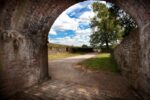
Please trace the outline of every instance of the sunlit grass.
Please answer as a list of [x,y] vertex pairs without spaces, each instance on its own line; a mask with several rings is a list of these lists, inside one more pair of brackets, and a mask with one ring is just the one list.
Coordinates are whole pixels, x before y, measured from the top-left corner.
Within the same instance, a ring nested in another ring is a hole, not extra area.
[[81,55],[83,53],[69,53],[65,52],[67,53],[61,53],[49,54],[48,57],[49,60],[54,60],[64,58],[75,56]]
[[88,59],[84,61],[79,63],[79,65],[80,65],[89,69],[95,70],[99,71],[98,70],[108,71],[115,72],[119,72],[117,65],[115,61],[111,55],[110,53],[100,53],[102,54],[98,54],[96,57]]

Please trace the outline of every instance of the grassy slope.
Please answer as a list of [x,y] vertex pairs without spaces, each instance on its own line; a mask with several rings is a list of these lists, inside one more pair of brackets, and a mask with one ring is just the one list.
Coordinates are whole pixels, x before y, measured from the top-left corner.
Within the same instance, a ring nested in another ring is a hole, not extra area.
[[[73,53],[65,52],[66,53],[61,53],[49,54],[48,57],[49,60],[54,60],[63,58],[75,56],[85,54],[84,52]],[[56,44],[50,43],[48,44],[48,48],[50,51],[50,47],[57,48],[64,48],[68,47],[72,48],[72,46],[63,45],[61,44]],[[78,48],[78,46],[74,46],[74,48]]]
[[57,48],[64,47],[70,47],[66,45],[55,44],[51,43],[50,44],[49,42],[48,47],[52,46],[50,47],[59,47]]
[[98,54],[96,57],[88,59],[84,61],[79,63],[79,65],[80,65],[93,70],[101,70],[106,71],[117,72],[115,73],[119,72],[117,65],[115,61],[111,55],[110,53],[101,53],[103,54]]
[[69,47],[79,47],[77,46],[71,46],[60,44],[49,43],[48,46],[49,47],[53,47],[57,48],[64,47],[64,48]]
[[63,58],[75,56],[83,54],[81,53],[69,53],[65,52],[67,53],[63,53],[49,54],[48,57],[49,60],[54,60]]

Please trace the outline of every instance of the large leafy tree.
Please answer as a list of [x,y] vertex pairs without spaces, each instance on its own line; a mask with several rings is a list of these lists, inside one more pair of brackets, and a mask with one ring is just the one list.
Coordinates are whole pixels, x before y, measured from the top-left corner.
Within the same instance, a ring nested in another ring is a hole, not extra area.
[[116,20],[118,20],[119,24],[124,28],[123,37],[127,36],[131,30],[135,29],[136,27],[137,29],[137,24],[135,20],[128,14],[121,9],[120,9],[116,6],[113,4],[112,5],[109,9],[110,13],[111,11],[112,16],[115,16]]
[[120,38],[120,33],[121,33],[123,29],[122,28],[118,22],[119,21],[115,20],[115,16],[112,16],[112,14],[109,10],[109,9],[106,5],[101,3],[96,2],[94,3],[93,4],[93,10],[96,14],[96,15],[92,20],[92,25],[94,32],[91,36],[91,38],[90,42],[93,47],[100,47],[105,45],[108,50],[110,48],[109,45],[117,41],[117,38]]
[[[94,47],[101,47],[105,46],[108,50],[110,47],[110,45],[117,43],[117,40],[121,39],[121,38],[123,34],[128,32],[134,27],[135,27],[131,19],[129,21],[130,17],[128,17],[126,13],[125,13],[121,10],[115,6],[113,5],[110,7],[108,7],[104,4],[97,2],[96,2],[92,5],[94,13],[95,11],[95,16],[92,20],[92,22],[91,26],[93,29],[93,33],[90,37],[90,44]],[[130,22],[132,23],[129,23]]]

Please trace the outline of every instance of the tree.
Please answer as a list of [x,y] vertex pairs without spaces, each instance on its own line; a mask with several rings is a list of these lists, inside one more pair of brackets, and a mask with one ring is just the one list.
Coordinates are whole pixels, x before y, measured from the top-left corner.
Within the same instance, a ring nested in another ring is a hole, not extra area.
[[114,15],[116,18],[117,21],[118,19],[119,24],[124,28],[123,37],[127,36],[131,30],[135,29],[136,27],[137,29],[137,24],[135,20],[128,14],[121,9],[120,9],[115,5],[113,3],[110,9],[110,11],[113,17]]
[[84,44],[83,43],[82,48],[88,48],[88,46]]
[[114,43],[117,42],[117,38],[118,40],[121,36],[119,35],[123,32],[123,28],[122,28],[119,23],[115,18],[115,16],[112,16],[111,12],[110,12],[108,7],[104,4],[96,2],[94,3],[93,4],[93,10],[96,14],[96,15],[92,20],[92,24],[91,26],[93,29],[94,30],[92,35],[90,37],[90,44],[94,47],[99,47],[106,46],[107,49],[110,49],[109,45]]
[[120,9],[116,6],[112,4],[111,5],[110,7],[107,7],[106,4],[98,3],[100,2],[96,2],[92,4],[93,10],[94,13],[95,11],[95,17],[92,19],[91,24],[92,22],[91,26],[93,29],[93,33],[90,37],[90,42],[91,46],[96,47],[104,47],[104,45],[107,49],[111,48],[109,46],[113,44],[116,44],[118,39],[119,40],[122,39],[122,36],[126,36],[131,30],[137,27],[137,25],[133,19],[126,13],[122,10]]

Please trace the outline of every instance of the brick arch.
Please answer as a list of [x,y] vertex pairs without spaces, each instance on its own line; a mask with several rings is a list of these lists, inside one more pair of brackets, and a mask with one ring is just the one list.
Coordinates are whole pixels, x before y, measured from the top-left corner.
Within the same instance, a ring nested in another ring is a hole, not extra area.
[[[48,72],[47,44],[47,36],[49,29],[59,14],[67,8],[72,5],[76,3],[85,0],[56,0],[42,0],[0,0],[0,46],[1,50],[0,51],[0,60],[1,64],[0,73],[0,79],[2,84],[0,84],[0,95],[10,95],[24,88],[29,87],[39,82],[43,81],[49,77]],[[150,70],[148,62],[149,62],[149,56],[148,56],[150,49],[149,45],[146,43],[150,43],[149,26],[150,21],[149,8],[150,1],[148,0],[105,0],[111,2],[112,2],[119,6],[126,11],[132,16],[134,17],[138,24],[140,28],[140,35],[139,33],[140,40],[139,42],[141,47],[139,56],[141,57],[141,69],[146,69]],[[147,75],[150,79],[149,70],[146,74],[143,70],[140,70],[142,74],[141,75],[143,82],[150,83],[146,77]],[[142,87],[143,91],[150,93],[150,89],[145,89],[147,88]],[[146,45],[149,47],[142,46]]]

